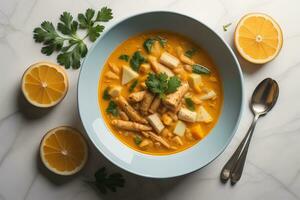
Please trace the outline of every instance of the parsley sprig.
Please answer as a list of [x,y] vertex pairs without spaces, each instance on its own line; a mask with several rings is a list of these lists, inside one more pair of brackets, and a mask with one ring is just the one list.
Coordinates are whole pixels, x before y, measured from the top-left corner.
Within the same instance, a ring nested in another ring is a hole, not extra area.
[[97,171],[96,172],[94,176],[95,176],[95,181],[90,181],[86,182],[96,187],[101,193],[106,194],[108,191],[109,190],[113,192],[116,192],[117,188],[124,187],[125,181],[125,180],[122,175],[123,174],[117,173],[108,174],[105,167],[104,167],[102,168],[101,168]]
[[[59,53],[57,57],[57,62],[62,65],[67,69],[71,67],[74,69],[78,69],[81,63],[81,59],[85,57],[88,51],[87,44],[86,46],[85,39],[88,38],[92,43],[96,40],[104,30],[104,26],[99,23],[107,22],[113,18],[111,8],[103,7],[95,16],[96,11],[92,9],[87,9],[85,14],[81,13],[78,14],[77,20],[68,12],[64,12],[60,16],[59,22],[55,28],[52,22],[46,21],[42,22],[40,26],[34,29],[33,33],[34,33],[33,37],[35,42],[42,43],[43,45],[41,52],[46,55],[50,55],[55,52]],[[79,28],[85,30],[87,34],[83,37],[80,37],[77,33]]]
[[146,82],[145,82],[147,87],[152,93],[157,94],[158,94],[160,98],[165,98],[166,95],[174,92],[178,90],[176,89],[181,85],[181,81],[180,80],[177,76],[173,76],[169,78],[166,73],[160,73],[158,74],[150,73],[147,78]]

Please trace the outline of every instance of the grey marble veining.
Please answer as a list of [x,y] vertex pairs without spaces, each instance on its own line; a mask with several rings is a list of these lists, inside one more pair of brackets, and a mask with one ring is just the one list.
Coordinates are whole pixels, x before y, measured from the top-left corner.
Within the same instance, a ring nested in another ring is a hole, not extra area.
[[[256,199],[289,200],[300,199],[300,95],[299,85],[300,63],[299,49],[300,43],[300,15],[299,10],[300,4],[299,0],[212,0],[208,1],[200,0],[124,0],[120,1],[114,0],[73,0],[0,0],[0,109],[0,200],[46,200],[59,199],[64,200],[95,199],[120,199],[124,200],[145,199],[178,200],[211,199],[251,200]],[[40,53],[40,44],[33,43],[32,30],[44,20],[57,22],[59,14],[66,10],[75,13],[81,12],[90,7],[97,9],[105,5],[111,7],[114,12],[114,19],[109,25],[122,18],[133,14],[151,10],[174,10],[191,16],[202,21],[212,28],[219,34],[232,46],[234,28],[241,16],[249,12],[264,12],[274,17],[282,27],[284,35],[283,47],[278,57],[273,61],[263,66],[258,66],[248,63],[239,57],[245,79],[246,99],[249,99],[254,88],[264,77],[271,77],[276,79],[280,86],[280,94],[278,102],[272,111],[258,123],[250,149],[243,176],[240,182],[235,186],[221,184],[219,180],[219,172],[242,138],[250,123],[252,115],[250,110],[246,108],[238,130],[231,143],[220,157],[201,170],[189,175],[172,179],[160,180],[148,179],[130,174],[116,167],[109,162],[90,144],[90,158],[86,167],[79,175],[69,178],[62,178],[48,172],[41,164],[38,158],[38,148],[40,140],[47,130],[60,125],[70,125],[82,130],[77,110],[76,89],[77,80],[79,71],[68,70],[70,81],[70,89],[64,101],[53,109],[47,110],[42,112],[28,105],[20,92],[20,79],[25,69],[31,64],[40,60],[46,60],[55,61],[55,56],[46,57]],[[83,181],[93,177],[93,173],[101,166],[106,166],[111,172],[120,171],[126,176],[126,186],[117,192],[106,195],[100,194]],[[233,23],[225,33],[222,26],[230,22]]]

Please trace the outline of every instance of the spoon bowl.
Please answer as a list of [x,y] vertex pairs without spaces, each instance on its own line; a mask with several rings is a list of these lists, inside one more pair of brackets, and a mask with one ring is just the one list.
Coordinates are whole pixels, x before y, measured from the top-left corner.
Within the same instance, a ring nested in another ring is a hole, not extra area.
[[270,78],[266,78],[258,85],[253,93],[252,98],[250,103],[250,107],[253,113],[256,114],[260,115],[264,115],[272,109],[276,102],[278,98],[279,93],[279,89],[278,85],[276,81]]

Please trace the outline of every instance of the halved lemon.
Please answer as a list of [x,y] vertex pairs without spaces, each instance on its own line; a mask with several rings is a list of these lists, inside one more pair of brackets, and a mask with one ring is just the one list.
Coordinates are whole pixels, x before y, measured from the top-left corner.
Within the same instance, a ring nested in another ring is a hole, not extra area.
[[22,79],[22,91],[26,99],[33,105],[39,107],[50,107],[55,105],[59,103],[65,96],[68,90],[68,79],[65,70],[60,66],[53,63],[47,62],[40,62],[30,66],[25,72]]
[[283,42],[283,36],[282,31],[279,25],[269,16],[265,14],[259,13],[251,13],[244,16],[239,22],[236,28],[235,32],[234,41],[236,48],[242,57],[250,62],[257,64],[261,64],[269,62],[277,56],[282,46]]
[[43,138],[40,147],[40,156],[43,163],[49,170],[57,174],[62,175],[72,175],[76,173],[81,170],[84,166],[87,160],[88,156],[88,147],[86,142],[82,135],[76,130],[70,127],[65,126],[61,126],[53,129],[48,132]]

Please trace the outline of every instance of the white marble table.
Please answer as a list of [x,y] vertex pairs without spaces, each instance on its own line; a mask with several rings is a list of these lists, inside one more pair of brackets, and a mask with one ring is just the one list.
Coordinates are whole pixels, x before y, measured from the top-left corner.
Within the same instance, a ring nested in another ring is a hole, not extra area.
[[[140,199],[163,199],[182,200],[207,199],[214,200],[224,199],[249,200],[258,199],[287,200],[300,199],[300,87],[300,23],[299,0],[149,0],[99,0],[0,0],[0,136],[0,200],[18,200],[25,199],[36,200],[115,199],[129,200]],[[55,61],[55,56],[47,57],[40,53],[40,44],[33,43],[32,30],[44,20],[57,22],[59,14],[66,10],[74,14],[83,11],[89,7],[97,9],[105,5],[111,7],[114,12],[114,19],[110,24],[126,16],[149,10],[174,10],[191,16],[202,21],[215,30],[232,46],[233,31],[238,19],[248,12],[263,12],[271,15],[278,21],[284,31],[284,44],[281,52],[275,60],[261,67],[254,66],[240,59],[245,79],[246,98],[248,100],[256,84],[266,77],[276,78],[280,86],[280,96],[277,104],[270,114],[263,118],[259,122],[250,148],[243,177],[236,186],[224,185],[219,182],[219,173],[222,167],[244,135],[250,123],[252,115],[248,108],[246,108],[239,128],[233,140],[222,155],[205,168],[195,173],[182,177],[164,180],[152,180],[129,174],[114,166],[109,162],[91,146],[90,159],[85,169],[78,176],[68,179],[54,176],[46,170],[39,164],[37,151],[41,138],[46,131],[54,127],[65,124],[74,126],[82,130],[77,110],[76,93],[76,87],[79,71],[67,70],[70,78],[70,89],[64,101],[56,107],[46,112],[42,112],[27,105],[20,92],[20,80],[24,70],[32,63],[42,60]],[[126,186],[117,192],[104,196],[98,193],[87,185],[83,181],[93,176],[94,171],[102,166],[106,166],[110,172],[121,171],[126,177]],[[230,22],[234,23],[227,32],[223,31],[222,25]]]

